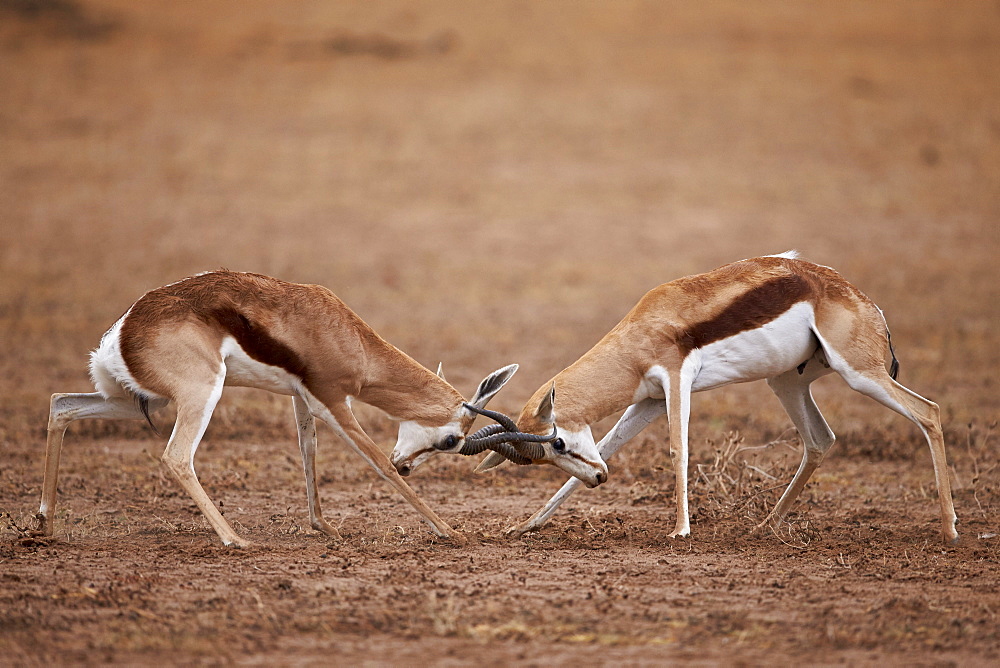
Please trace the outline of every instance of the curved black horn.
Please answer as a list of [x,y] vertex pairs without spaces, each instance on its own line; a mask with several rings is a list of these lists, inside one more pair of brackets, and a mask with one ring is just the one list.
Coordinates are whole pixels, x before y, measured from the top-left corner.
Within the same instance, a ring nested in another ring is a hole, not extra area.
[[461,454],[476,454],[486,449],[491,449],[514,461],[507,453],[513,450],[522,458],[528,459],[525,463],[544,458],[544,450],[541,443],[549,442],[555,439],[557,433],[555,429],[549,436],[541,436],[517,432],[504,431],[502,425],[492,425],[467,438],[466,443],[461,450]]
[[557,437],[558,432],[556,427],[553,427],[553,431],[547,435],[538,435],[521,432],[513,432],[509,434],[517,438],[515,439],[522,442],[535,443],[545,443],[554,441]]
[[518,454],[532,461],[544,458],[544,449],[542,445],[538,443],[522,442],[518,441],[514,441],[510,443]]
[[[557,430],[554,426],[550,435],[538,435],[525,433],[518,430],[516,425],[510,417],[498,412],[479,408],[465,402],[464,406],[471,411],[490,418],[496,421],[506,429],[506,434],[509,436],[508,441],[518,441],[534,443],[542,443],[554,441],[557,436]],[[501,433],[494,428],[487,427],[467,438],[474,438],[478,437],[489,429],[491,435]]]
[[510,461],[519,465],[530,465],[533,461],[518,453],[513,446],[504,439],[496,439],[495,437],[506,432],[506,428],[500,424],[487,426],[468,436],[459,453],[468,456],[478,454],[488,449],[496,452]]
[[488,448],[491,443],[500,441],[490,439],[500,434],[507,433],[504,425],[489,425],[466,437],[465,443],[458,453],[465,455],[477,454]]
[[464,407],[472,412],[492,419],[504,427],[509,431],[516,432],[517,428],[513,420],[508,416],[499,412],[477,407],[468,403],[463,403]]
[[[491,418],[500,424],[486,427],[467,437],[466,443],[461,450],[461,454],[475,454],[489,448],[516,463],[527,463],[544,457],[544,448],[539,444],[554,441],[557,436],[557,430],[554,426],[550,435],[538,435],[521,432],[511,418],[499,412],[484,409],[465,403],[465,407],[472,412]],[[511,451],[516,454],[517,459],[510,456]]]
[[468,436],[467,439],[479,439],[483,438],[506,431],[506,429],[503,425],[497,424],[489,425],[482,428],[476,432]]
[[501,443],[489,444],[482,443],[476,444],[468,444],[461,449],[460,454],[467,455],[473,455],[488,450],[494,451],[513,463],[519,465],[528,465],[532,463],[532,460],[525,456],[520,454],[510,443],[502,442]]
[[508,443],[501,443],[490,448],[516,465],[530,465],[534,462],[532,458],[525,456],[518,452],[512,444]]
[[516,439],[516,435],[506,431],[499,431],[501,432],[491,434],[481,437],[474,438],[470,436],[467,438],[463,449],[467,447],[472,448],[481,446],[480,452],[484,449],[493,447],[494,445],[502,443],[510,443]]

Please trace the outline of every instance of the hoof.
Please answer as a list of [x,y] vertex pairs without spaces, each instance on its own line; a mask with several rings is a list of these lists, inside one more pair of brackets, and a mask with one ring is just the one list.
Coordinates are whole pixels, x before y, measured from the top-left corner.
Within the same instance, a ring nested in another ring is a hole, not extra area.
[[320,521],[313,524],[311,528],[333,539],[340,541],[342,537],[338,530],[325,521]]
[[464,535],[457,532],[453,532],[446,536],[446,538],[458,546],[467,546],[469,543],[469,539]]
[[517,525],[515,526],[509,527],[503,532],[506,537],[514,539],[522,538],[528,532],[535,530],[533,527],[527,527],[523,525]]
[[52,535],[52,524],[50,523],[45,515],[40,512],[34,516],[36,523],[35,527],[31,532],[31,536],[48,537]]

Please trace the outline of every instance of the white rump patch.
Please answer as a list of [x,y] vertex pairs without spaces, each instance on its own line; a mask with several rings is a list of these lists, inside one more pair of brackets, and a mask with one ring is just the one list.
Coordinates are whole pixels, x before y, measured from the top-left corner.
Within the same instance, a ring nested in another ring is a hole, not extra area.
[[128,310],[103,336],[97,349],[91,353],[90,366],[90,376],[97,391],[106,399],[114,397],[129,397],[134,394],[152,399],[160,396],[141,387],[129,370],[122,356],[120,342],[121,328],[131,309]]

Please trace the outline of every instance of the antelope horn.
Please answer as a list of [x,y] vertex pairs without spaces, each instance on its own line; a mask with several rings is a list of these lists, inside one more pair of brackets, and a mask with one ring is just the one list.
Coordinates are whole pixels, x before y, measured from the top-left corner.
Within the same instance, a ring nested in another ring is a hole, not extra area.
[[513,432],[517,432],[517,427],[513,420],[508,416],[499,412],[477,407],[468,403],[463,403],[465,408],[472,412],[492,419],[500,424],[508,431]]
[[495,424],[486,426],[471,435],[467,436],[467,439],[479,439],[503,432],[507,431],[506,427],[500,424]]
[[549,442],[555,438],[555,429],[552,436],[545,441],[528,441],[520,440],[512,441],[511,445],[516,449],[518,453],[533,460],[544,458],[544,449],[541,444],[543,442]]
[[558,433],[555,427],[550,435],[540,435],[530,434],[518,431],[515,423],[507,416],[501,413],[480,408],[467,403],[465,407],[472,412],[488,417],[498,422],[504,431],[497,430],[495,426],[487,427],[468,437],[462,451],[464,455],[467,448],[471,452],[475,448],[480,448],[475,452],[480,452],[484,449],[489,448],[519,464],[494,446],[504,443],[509,443],[522,459],[526,458],[530,460],[541,459],[544,455],[544,450],[540,444],[553,441]]
[[520,465],[528,465],[532,463],[532,460],[525,456],[520,454],[510,443],[504,442],[489,444],[483,443],[463,446],[459,453],[465,455],[473,455],[489,449],[515,464]]
[[505,426],[497,424],[484,427],[473,434],[467,436],[465,442],[458,454],[469,455],[477,454],[490,447],[493,443],[506,442],[502,439],[497,439],[496,436],[500,434],[506,433]]
[[468,456],[478,454],[488,449],[497,453],[513,463],[520,465],[531,464],[531,460],[520,454],[504,439],[496,439],[499,434],[506,433],[506,428],[500,424],[486,426],[468,437],[459,454]]
[[503,443],[492,446],[492,451],[500,455],[517,465],[529,465],[533,463],[533,459],[522,454],[510,443]]
[[504,434],[508,442],[518,441],[532,443],[542,443],[554,441],[558,432],[554,426],[552,433],[548,435],[529,434],[517,430],[517,426],[511,418],[501,413],[481,408],[465,403],[464,407],[473,412],[488,417],[496,421],[505,428],[506,432],[500,432],[488,427],[468,437],[467,441],[476,438],[488,430],[490,436]]

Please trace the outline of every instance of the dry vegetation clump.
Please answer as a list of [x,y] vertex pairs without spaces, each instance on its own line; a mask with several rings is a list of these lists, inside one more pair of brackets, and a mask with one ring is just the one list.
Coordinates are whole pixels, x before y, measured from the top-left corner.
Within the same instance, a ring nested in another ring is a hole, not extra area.
[[781,438],[761,445],[746,445],[744,436],[738,431],[730,431],[724,435],[720,443],[708,441],[713,453],[693,463],[693,484],[699,493],[707,496],[709,511],[725,515],[738,511],[750,519],[767,510],[764,495],[767,491],[778,490],[787,485],[783,464],[762,456],[777,447],[791,447],[795,441]]
[[996,500],[1000,495],[1000,478],[996,473],[1000,467],[1000,463],[996,456],[996,446],[992,443],[998,423],[994,421],[983,426],[974,421],[968,424],[962,439],[956,433],[954,440],[946,439],[955,445],[951,450],[956,491],[964,496],[971,496],[976,512],[984,519],[996,517],[998,510]]
[[0,512],[0,537],[5,545],[9,536],[13,538],[12,543],[24,548],[29,548],[47,545],[55,542],[56,538],[49,536],[43,536],[31,528],[32,518],[21,513],[16,520],[7,510]]
[[[747,533],[765,518],[793,477],[801,457],[801,443],[794,428],[788,428],[767,442],[755,445],[747,444],[745,434],[738,429],[730,429],[719,437],[692,444],[689,471],[689,502],[694,533],[718,526],[721,521],[736,522]],[[658,432],[666,427],[664,419],[662,426],[650,428],[650,433],[639,436],[611,461],[613,480],[622,479],[627,485],[627,499],[630,506],[655,510],[666,524],[675,511],[674,478],[666,435]],[[815,531],[802,515],[802,507],[814,503],[814,497],[808,486],[796,506],[778,528],[771,529],[783,540],[796,545],[808,543]],[[627,520],[617,513],[604,518],[605,530],[625,528]]]
[[[788,429],[769,442],[757,445],[746,445],[744,436],[737,430],[727,432],[718,443],[709,441],[712,452],[692,462],[691,503],[696,507],[695,514],[710,521],[735,520],[749,528],[758,525],[767,515],[791,480],[800,460],[801,444],[794,429]],[[802,517],[794,508],[777,527],[769,527],[768,531],[787,544],[797,546],[807,545],[817,534],[808,519]],[[800,500],[798,505],[811,503],[807,492]]]

